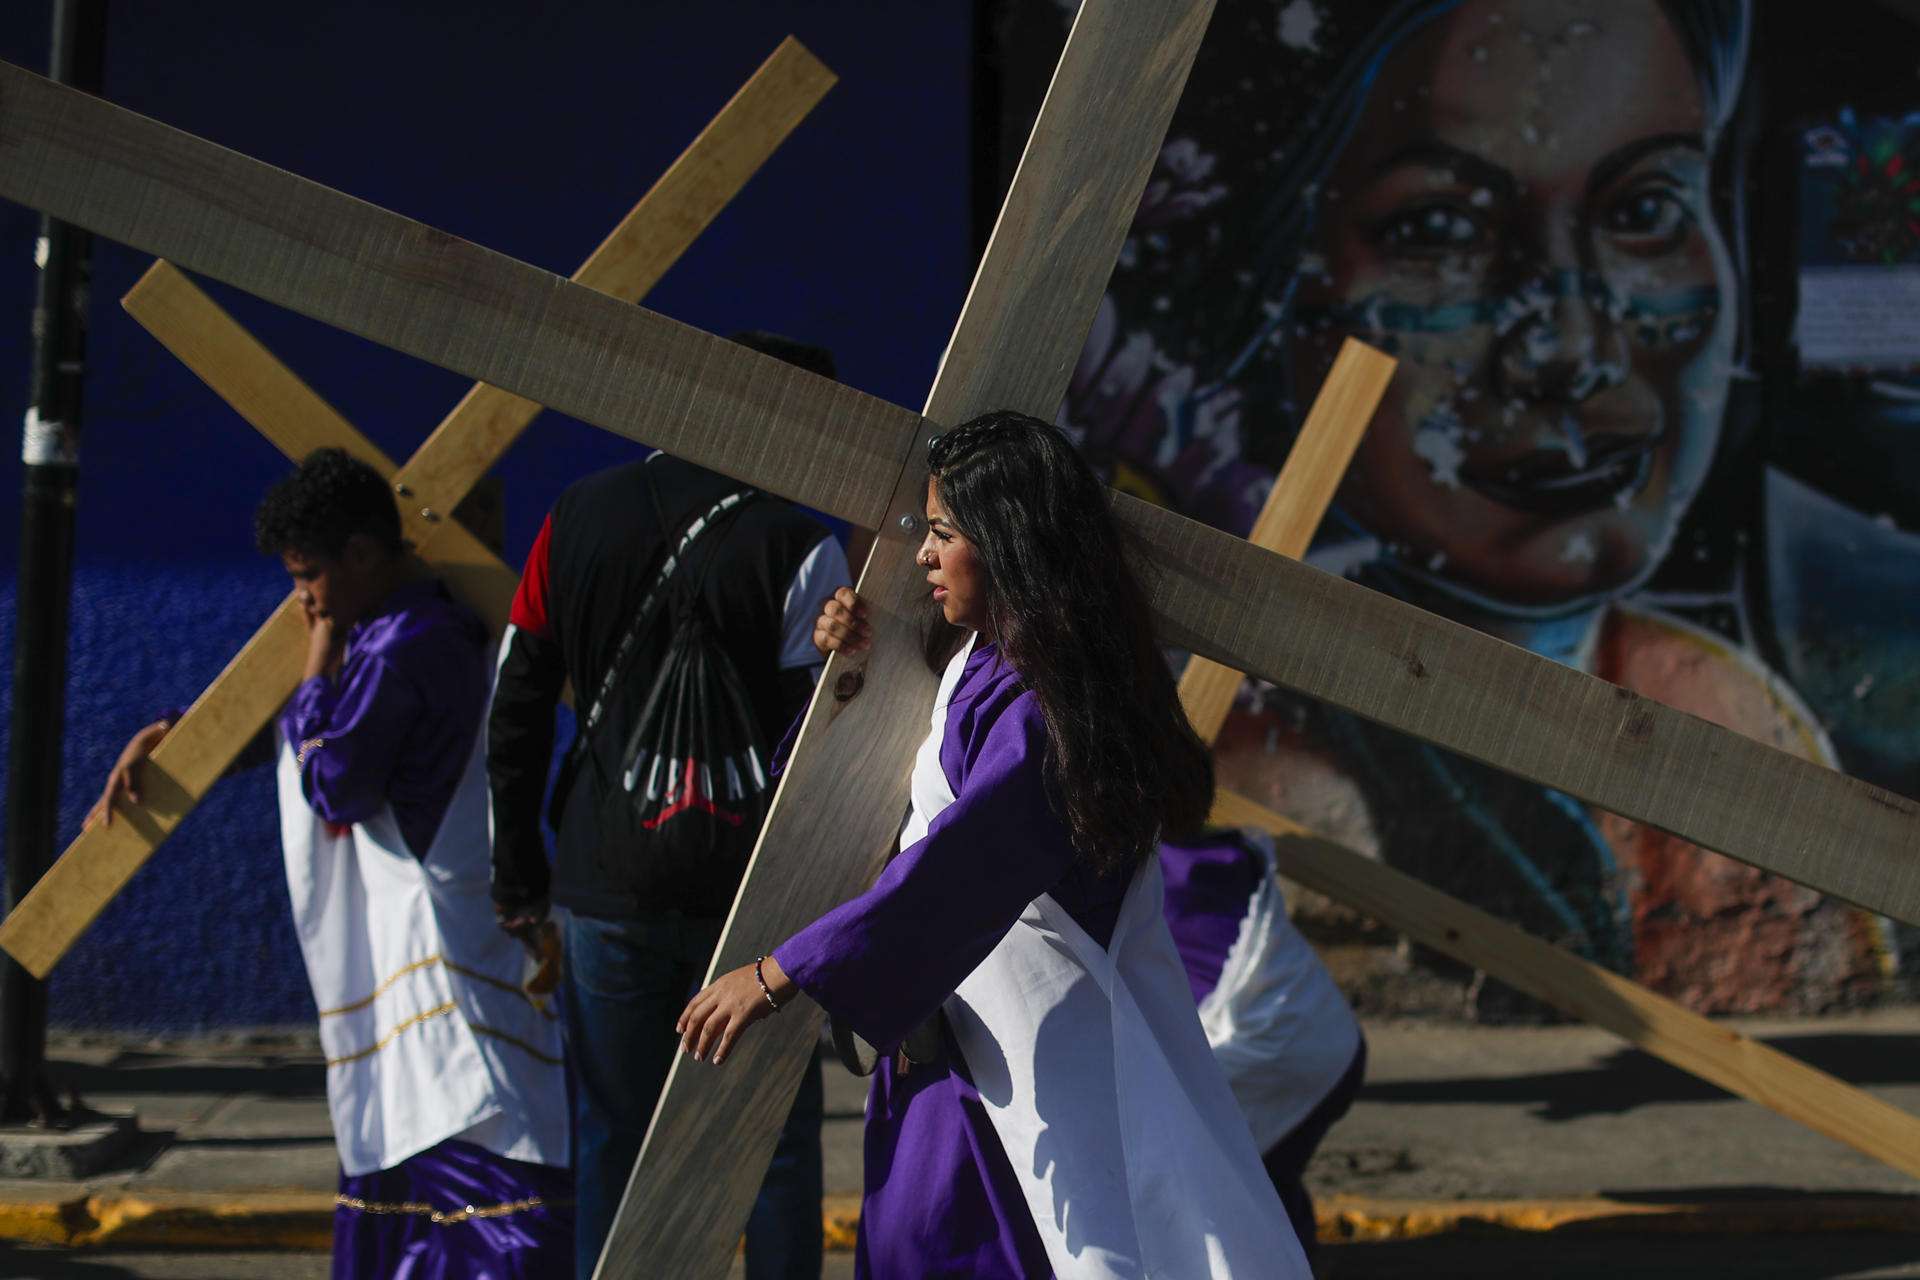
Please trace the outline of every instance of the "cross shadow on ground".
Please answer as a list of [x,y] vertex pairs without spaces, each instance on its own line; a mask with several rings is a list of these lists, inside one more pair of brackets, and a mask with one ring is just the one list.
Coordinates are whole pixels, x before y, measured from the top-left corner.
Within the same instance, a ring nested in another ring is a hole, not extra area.
[[1711,1236],[1660,1234],[1598,1234],[1565,1230],[1548,1233],[1490,1231],[1417,1240],[1322,1245],[1316,1269],[1319,1280],[1444,1280],[1498,1276],[1552,1277],[1556,1280],[1699,1280],[1703,1277],[1739,1276],[1743,1280],[1887,1280],[1920,1277],[1920,1234],[1883,1233]]
[[[1732,1096],[1715,1086],[1638,1050],[1620,1048],[1592,1066],[1576,1070],[1486,1078],[1419,1080],[1368,1084],[1361,1093],[1362,1102],[1394,1104],[1541,1104],[1534,1114],[1546,1120],[1570,1120],[1594,1114],[1621,1114],[1646,1104],[1714,1101]],[[1765,1038],[1766,1044],[1854,1085],[1920,1084],[1920,1033],[1809,1033]]]
[[127,1051],[106,1065],[56,1060],[49,1062],[49,1071],[82,1096],[128,1094],[224,1094],[241,1093],[272,1097],[324,1097],[326,1092],[325,1065],[316,1058],[244,1060],[233,1062],[180,1062],[176,1056]]

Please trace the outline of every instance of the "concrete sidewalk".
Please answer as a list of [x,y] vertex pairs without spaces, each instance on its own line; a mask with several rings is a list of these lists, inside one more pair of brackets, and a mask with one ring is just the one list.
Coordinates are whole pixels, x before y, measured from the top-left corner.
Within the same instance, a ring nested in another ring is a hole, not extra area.
[[[1323,1240],[1362,1242],[1495,1233],[1734,1234],[1752,1232],[1911,1233],[1911,1256],[1920,1257],[1920,1183],[1768,1111],[1734,1099],[1586,1027],[1494,1028],[1406,1021],[1369,1024],[1369,1081],[1355,1110],[1331,1132],[1311,1170]],[[325,1105],[323,1069],[311,1037],[291,1034],[160,1045],[106,1037],[55,1037],[54,1074],[100,1111],[136,1111],[144,1135],[127,1166],[84,1182],[0,1181],[0,1242],[118,1249],[325,1250],[337,1173]],[[1920,1112],[1920,1008],[1812,1020],[1741,1020],[1737,1026],[1909,1110]],[[830,1066],[825,1144],[829,1248],[848,1249],[857,1222],[863,1083]]]

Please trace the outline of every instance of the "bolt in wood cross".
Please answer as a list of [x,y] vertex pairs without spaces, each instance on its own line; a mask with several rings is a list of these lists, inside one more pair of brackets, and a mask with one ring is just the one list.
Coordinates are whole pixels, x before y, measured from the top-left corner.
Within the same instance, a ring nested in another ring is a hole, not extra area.
[[[1089,0],[1083,6],[923,417],[820,379],[15,69],[0,67],[0,194],[369,338],[881,532],[860,583],[877,623],[861,694],[843,703],[817,696],[713,963],[737,966],[864,885],[886,849],[933,686],[902,619],[918,595],[909,564],[924,481],[924,440],[933,430],[986,408],[1013,407],[1046,416],[1055,408],[1210,11],[1209,0]],[[1117,494],[1116,517],[1137,539],[1157,621],[1165,641],[1878,911],[1920,921],[1920,804],[1777,751],[1393,599]],[[717,1275],[724,1268],[812,1039],[807,1016],[764,1023],[721,1071],[675,1068],[601,1268],[603,1274]],[[837,657],[820,687],[836,688]]]
[[[340,446],[393,481],[406,535],[456,597],[480,614],[497,635],[506,622],[518,574],[450,516],[455,506],[530,425],[542,406],[488,385],[474,386],[405,465],[400,468],[177,269],[164,260],[155,264],[123,299],[125,308],[244,418],[295,461],[322,446]],[[301,610],[290,595],[165,737],[144,771],[141,802],[122,802],[115,824],[83,832],[0,927],[0,945],[42,979],[274,714],[297,685],[305,648]],[[631,304],[646,294],[835,83],[834,75],[791,36],[773,53],[575,273],[573,282]]]

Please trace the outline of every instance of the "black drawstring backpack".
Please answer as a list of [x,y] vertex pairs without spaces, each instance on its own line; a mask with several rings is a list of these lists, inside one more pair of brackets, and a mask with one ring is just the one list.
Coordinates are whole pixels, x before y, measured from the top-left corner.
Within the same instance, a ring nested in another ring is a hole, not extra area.
[[[729,910],[770,802],[769,750],[743,681],[721,641],[704,601],[705,575],[719,558],[718,549],[745,504],[761,496],[749,490],[729,494],[695,517],[672,547],[662,538],[667,557],[618,647],[563,765],[562,783],[569,786],[582,754],[592,758],[601,787],[596,814],[596,854],[614,882],[628,888],[640,902],[674,908],[692,917],[721,917]],[[590,749],[613,694],[653,629],[670,624],[670,639],[619,758],[617,776],[609,777],[601,753]],[[714,543],[696,582],[685,569],[689,549],[702,537]]]

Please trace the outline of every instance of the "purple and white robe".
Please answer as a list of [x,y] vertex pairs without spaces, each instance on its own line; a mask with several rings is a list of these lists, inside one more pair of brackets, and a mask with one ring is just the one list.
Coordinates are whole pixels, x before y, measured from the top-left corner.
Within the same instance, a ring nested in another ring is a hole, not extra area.
[[514,1280],[571,1274],[572,1238],[567,1097],[558,1011],[536,1005],[522,989],[526,951],[497,928],[490,899],[490,838],[483,733],[489,678],[484,628],[434,582],[400,588],[373,617],[352,628],[340,674],[304,681],[283,712],[278,776],[283,844],[293,917],[320,1015],[331,1115],[342,1167],[333,1259],[335,1277]]
[[1290,920],[1275,868],[1272,839],[1261,831],[1220,832],[1192,843],[1163,843],[1160,849],[1167,923],[1187,972],[1204,1031],[1263,1152],[1274,1149],[1343,1081],[1361,1047],[1361,1031],[1350,1006],[1315,951]]
[[938,1008],[948,1024],[945,1061],[898,1072],[884,1056],[869,1097],[858,1274],[871,1277],[1200,1276],[1308,1277],[1307,1264],[1199,1025],[1185,975],[1161,916],[1161,872],[1151,858],[1128,880],[1095,877],[1080,865],[1042,782],[1045,731],[1036,700],[992,646],[974,643],[949,664],[914,773],[913,810],[899,853],[868,892],[822,917],[774,951],[785,972],[837,1019],[886,1052]]

